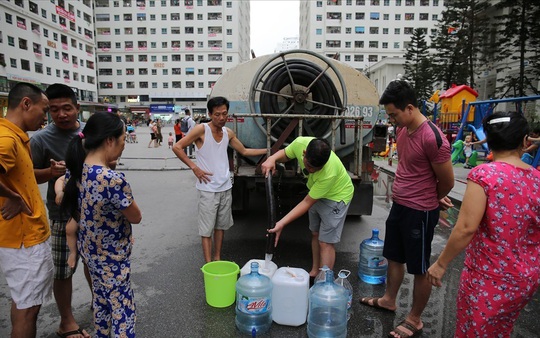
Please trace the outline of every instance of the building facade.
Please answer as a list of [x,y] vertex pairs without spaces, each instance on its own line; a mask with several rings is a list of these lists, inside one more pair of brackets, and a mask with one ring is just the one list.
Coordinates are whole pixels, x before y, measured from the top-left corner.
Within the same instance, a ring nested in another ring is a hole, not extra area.
[[7,95],[11,87],[18,82],[27,82],[35,84],[44,89],[52,83],[63,83],[73,88],[81,102],[84,110],[93,111],[109,107],[98,102],[93,10],[91,0],[75,1],[67,1],[61,0],[51,1],[7,0],[0,2],[0,101],[0,106],[5,108],[7,104]]
[[333,57],[337,54],[339,60],[348,64],[361,71],[370,72],[370,67],[385,58],[394,57],[403,57],[413,32],[417,28],[424,29],[427,37],[426,42],[430,42],[429,37],[434,31],[444,9],[444,0],[318,0],[316,1],[301,1],[300,7],[300,49],[308,49],[329,57]]
[[249,1],[194,0],[95,0],[97,62],[98,68],[98,85],[100,96],[107,101],[116,102],[121,109],[127,109],[133,112],[153,112],[160,113],[188,107],[196,113],[205,113],[206,102],[214,84],[220,75],[237,64],[248,60],[250,55],[250,10]]

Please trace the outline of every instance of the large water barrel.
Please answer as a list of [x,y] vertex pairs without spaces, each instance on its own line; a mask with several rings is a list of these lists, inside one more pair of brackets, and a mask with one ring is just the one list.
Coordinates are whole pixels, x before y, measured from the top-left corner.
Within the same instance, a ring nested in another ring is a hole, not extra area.
[[[372,140],[372,128],[380,118],[379,113],[379,96],[375,87],[364,74],[344,63],[306,50],[295,50],[255,58],[230,69],[217,80],[210,96],[224,96],[231,102],[229,114],[289,114],[292,118],[296,114],[329,115],[364,116],[363,141],[364,146]],[[336,137],[335,145],[338,156],[343,157],[353,153],[354,127],[353,120],[346,120],[340,125],[339,121],[334,125],[328,120],[314,118],[305,120],[303,135],[308,135],[329,138],[333,128],[338,135],[341,131],[336,129],[344,128],[344,138]],[[236,130],[239,138],[247,147],[256,148],[266,147],[266,120],[261,118],[246,118],[238,121]],[[272,136],[273,140],[279,137],[291,119],[275,117],[272,121]],[[228,126],[235,129],[231,119]],[[285,145],[296,136],[291,135]]]

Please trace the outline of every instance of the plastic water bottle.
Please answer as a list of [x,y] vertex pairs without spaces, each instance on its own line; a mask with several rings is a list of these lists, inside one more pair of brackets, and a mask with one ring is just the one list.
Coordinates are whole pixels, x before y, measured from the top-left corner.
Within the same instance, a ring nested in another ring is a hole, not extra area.
[[365,282],[369,284],[381,284],[385,283],[386,279],[388,261],[383,257],[384,240],[379,239],[379,230],[375,228],[376,229],[372,229],[372,237],[364,240],[360,245],[360,252],[358,272],[358,276]]
[[333,272],[330,270],[326,270],[326,280],[323,282],[315,283],[313,287],[310,289],[309,298],[310,303],[309,308],[307,330],[308,337],[313,338],[331,337],[336,338],[346,338],[347,334],[347,308],[348,292],[344,287],[334,283]]
[[[331,271],[329,267],[327,265],[323,265],[323,266],[321,269],[320,267],[320,271],[314,280],[314,284],[320,282],[325,282],[326,278],[326,271]],[[332,271],[332,275],[333,277],[333,273]]]
[[236,300],[236,316],[235,320],[237,328],[243,333],[253,335],[261,334],[269,330],[272,322],[272,304],[271,300],[272,290],[272,284],[269,277],[259,274],[258,270],[260,265],[256,262],[251,262],[251,273],[243,276],[239,278],[236,284],[237,297]]
[[350,275],[350,271],[348,270],[340,270],[338,274],[338,277],[335,281],[335,283],[344,287],[348,292],[347,313],[347,321],[349,320],[352,314],[353,310],[352,311],[353,290],[352,286],[348,280],[348,276]]

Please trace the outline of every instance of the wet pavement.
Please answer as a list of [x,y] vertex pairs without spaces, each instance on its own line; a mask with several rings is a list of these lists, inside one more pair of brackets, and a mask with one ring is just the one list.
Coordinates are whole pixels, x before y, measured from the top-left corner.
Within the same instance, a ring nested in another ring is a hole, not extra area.
[[[149,136],[144,126],[137,129],[139,143],[127,144],[118,170],[124,170],[133,188],[135,198],[143,212],[143,222],[133,226],[135,242],[132,258],[132,275],[137,307],[137,337],[243,337],[235,328],[235,314],[234,305],[223,309],[214,308],[206,304],[203,277],[200,269],[204,263],[196,223],[197,200],[193,174],[175,157],[165,144],[158,148],[147,148]],[[378,227],[384,237],[384,224],[390,205],[386,200],[386,190],[392,175],[392,168],[384,168],[384,161],[377,161],[380,174],[375,190],[381,195],[375,198],[372,216],[348,217],[341,242],[337,246],[336,270],[347,269],[352,272],[349,278],[354,291],[353,314],[348,324],[348,337],[386,337],[389,331],[404,318],[411,305],[412,297],[412,276],[407,274],[399,294],[396,314],[362,306],[357,300],[364,296],[381,296],[384,292],[384,285],[371,285],[361,282],[357,274],[360,241],[370,236],[372,227]],[[226,232],[222,258],[236,263],[241,267],[251,259],[264,259],[265,231],[267,221],[264,190],[251,195],[250,209],[246,212],[235,216],[235,225]],[[450,266],[442,288],[434,288],[423,318],[425,327],[420,337],[453,337],[455,321],[455,301],[463,259],[463,253]],[[305,217],[289,225],[284,231],[273,260],[279,267],[288,266],[309,270],[311,263],[310,235]],[[91,294],[80,270],[74,275],[73,311],[81,326],[93,333],[90,306]],[[540,308],[539,299],[537,294],[522,312],[512,337],[537,337],[540,327],[537,319]],[[38,321],[38,337],[54,338],[58,323],[56,304],[51,300],[42,307]],[[4,278],[0,275],[0,337],[7,337],[10,331],[9,312],[9,293]],[[432,261],[440,253],[448,237],[457,212],[445,213],[447,220],[437,227],[433,245]],[[269,332],[260,337],[307,337],[306,325],[295,327],[282,326],[274,323]],[[456,168],[456,179],[465,181],[467,169]],[[460,202],[459,195],[464,193],[464,183],[460,189],[456,181],[455,200]],[[173,130],[170,126],[164,128],[164,135]],[[45,193],[45,185],[41,185],[41,192]]]

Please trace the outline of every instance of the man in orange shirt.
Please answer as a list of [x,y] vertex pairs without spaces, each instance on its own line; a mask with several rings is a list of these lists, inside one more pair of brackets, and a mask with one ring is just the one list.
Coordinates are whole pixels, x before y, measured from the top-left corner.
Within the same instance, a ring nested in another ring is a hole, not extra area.
[[53,272],[53,264],[50,245],[48,240],[50,233],[46,210],[34,175],[29,140],[27,132],[39,129],[44,122],[49,108],[49,102],[45,94],[36,86],[26,83],[20,83],[13,87],[8,96],[8,107],[5,119],[0,120],[0,266],[10,288],[12,300],[11,313],[12,330],[11,337],[36,337],[36,324],[41,305],[50,298],[52,292]]

